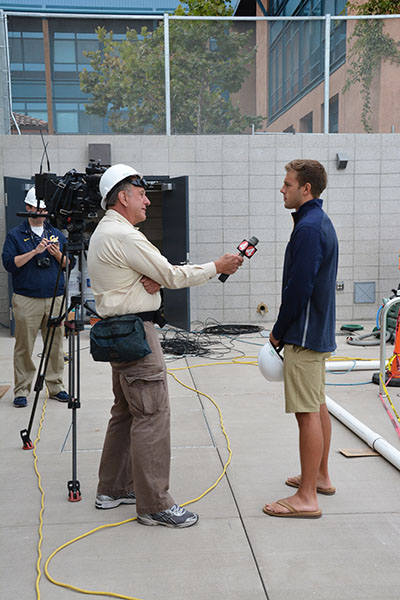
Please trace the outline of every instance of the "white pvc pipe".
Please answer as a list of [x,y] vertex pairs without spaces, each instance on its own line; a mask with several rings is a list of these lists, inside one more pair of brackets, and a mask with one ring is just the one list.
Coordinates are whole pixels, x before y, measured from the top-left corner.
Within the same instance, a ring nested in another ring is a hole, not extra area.
[[364,441],[373,449],[391,463],[395,467],[400,470],[400,451],[395,448],[390,444],[379,434],[373,431],[326,395],[326,403],[329,412]]
[[365,370],[375,370],[379,371],[380,365],[380,360],[342,360],[344,361],[336,360],[327,360],[326,363],[326,371],[342,371]]

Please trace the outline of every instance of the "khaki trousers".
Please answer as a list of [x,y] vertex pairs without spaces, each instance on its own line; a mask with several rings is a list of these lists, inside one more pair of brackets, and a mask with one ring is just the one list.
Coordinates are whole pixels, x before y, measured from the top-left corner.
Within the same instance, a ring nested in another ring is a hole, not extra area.
[[153,513],[168,509],[175,503],[168,492],[170,469],[170,414],[165,362],[156,330],[151,322],[145,321],[144,326],[147,340],[151,349],[152,353],[137,361],[126,363],[111,363],[112,369],[114,401],[104,443],[99,470],[98,494],[114,496],[123,495],[132,490],[136,493],[137,514]]
[[[32,384],[37,368],[32,359],[32,355],[37,335],[40,329],[44,341],[47,334],[47,323],[50,313],[52,298],[35,298],[13,294],[12,303],[15,325],[14,368],[14,396],[28,396],[31,390]],[[63,389],[64,356],[63,351],[63,326],[58,326],[55,331],[46,371],[45,381],[50,397]],[[53,311],[53,316],[58,316],[63,296],[58,296],[55,300]]]

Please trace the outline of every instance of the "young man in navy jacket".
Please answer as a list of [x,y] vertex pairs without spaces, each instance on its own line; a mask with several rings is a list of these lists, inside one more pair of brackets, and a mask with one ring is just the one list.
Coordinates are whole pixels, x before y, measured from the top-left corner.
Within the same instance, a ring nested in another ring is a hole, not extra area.
[[285,254],[283,274],[281,304],[277,320],[270,335],[270,341],[275,346],[284,345],[284,379],[286,412],[294,413],[298,422],[301,474],[287,479],[286,484],[297,489],[294,495],[266,505],[263,510],[271,516],[307,518],[319,518],[323,512],[318,508],[317,493],[331,495],[335,493],[328,471],[328,459],[331,435],[331,423],[325,400],[325,361],[336,347],[335,338],[335,294],[338,257],[338,242],[333,224],[322,208],[322,200],[318,198],[327,185],[327,173],[319,162],[311,160],[293,160],[285,166],[286,174],[281,191],[285,208],[295,210],[292,214],[294,226]]
[[[25,211],[34,214],[8,233],[3,247],[2,258],[5,269],[11,274],[13,290],[12,303],[15,326],[14,369],[14,407],[27,407],[27,397],[30,393],[36,369],[31,357],[38,332],[40,328],[45,340],[53,293],[56,297],[52,315],[58,315],[64,291],[64,274],[61,273],[56,291],[55,286],[66,238],[61,232],[46,221],[45,203],[41,200],[38,209],[34,188],[30,188],[25,198]],[[47,366],[45,380],[50,397],[62,402],[69,401],[69,396],[63,388],[64,355],[63,350],[63,327],[55,327],[55,332]],[[64,255],[62,267],[65,267],[66,259]]]

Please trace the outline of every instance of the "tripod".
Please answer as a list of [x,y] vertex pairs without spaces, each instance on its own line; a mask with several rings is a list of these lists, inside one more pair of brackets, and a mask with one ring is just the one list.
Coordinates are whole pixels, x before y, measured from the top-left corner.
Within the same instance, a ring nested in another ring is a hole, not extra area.
[[[68,371],[68,409],[72,409],[72,478],[67,483],[69,502],[76,502],[81,500],[80,484],[77,478],[77,411],[80,407],[80,332],[84,329],[82,283],[82,268],[85,249],[85,244],[83,236],[83,220],[69,223],[71,229],[66,245],[64,246],[59,268],[47,326],[47,330],[37,376],[34,387],[35,395],[29,422],[27,429],[22,429],[20,433],[23,443],[23,449],[27,450],[34,448],[30,436],[40,392],[43,388],[48,363],[56,328],[64,321],[65,335],[68,339],[68,352],[69,356]],[[78,294],[71,297],[70,305],[64,313],[64,308],[68,302],[68,283],[71,263],[74,255],[78,257],[78,266],[81,277],[80,289]],[[66,257],[65,288],[59,313],[57,317],[53,317],[54,304],[59,281],[61,276],[64,257]],[[74,316],[70,319],[69,314]]]

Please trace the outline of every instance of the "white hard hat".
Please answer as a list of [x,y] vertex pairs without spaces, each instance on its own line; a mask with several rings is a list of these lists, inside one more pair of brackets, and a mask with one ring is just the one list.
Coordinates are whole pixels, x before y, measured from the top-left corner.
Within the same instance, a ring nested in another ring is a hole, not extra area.
[[[35,187],[33,185],[28,191],[26,195],[24,200],[25,204],[31,205],[32,206],[36,208],[38,207],[38,201],[36,197]],[[45,210],[46,206],[43,200],[39,200],[39,208]]]
[[279,381],[283,381],[283,359],[280,355],[275,347],[274,347],[269,340],[259,351],[258,360],[258,365],[262,374],[267,380],[272,382]]
[[116,185],[120,182],[129,177],[137,177],[142,178],[142,175],[130,166],[123,164],[117,164],[110,167],[105,171],[100,180],[99,187],[102,198],[101,203],[101,207],[106,210],[106,197],[111,190]]

